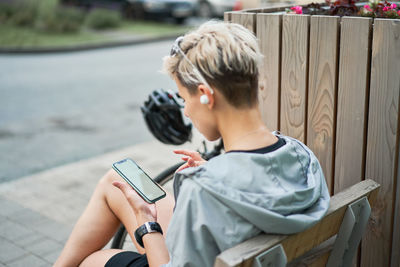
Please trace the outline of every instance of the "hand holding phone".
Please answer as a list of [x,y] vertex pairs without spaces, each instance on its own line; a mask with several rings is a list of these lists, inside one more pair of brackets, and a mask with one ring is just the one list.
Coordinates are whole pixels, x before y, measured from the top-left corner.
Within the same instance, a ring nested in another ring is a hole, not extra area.
[[132,159],[128,158],[117,162],[112,165],[113,169],[148,203],[154,203],[162,198],[166,196],[165,191],[146,174]]

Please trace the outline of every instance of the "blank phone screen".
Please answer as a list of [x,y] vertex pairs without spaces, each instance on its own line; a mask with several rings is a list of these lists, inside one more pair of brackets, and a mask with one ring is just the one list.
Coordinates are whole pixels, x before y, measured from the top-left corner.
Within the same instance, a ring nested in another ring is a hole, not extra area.
[[165,194],[163,190],[152,181],[153,180],[130,159],[126,159],[119,162],[114,163],[114,167],[121,173],[130,181],[131,185],[133,184],[142,194],[150,200],[154,200],[159,198]]

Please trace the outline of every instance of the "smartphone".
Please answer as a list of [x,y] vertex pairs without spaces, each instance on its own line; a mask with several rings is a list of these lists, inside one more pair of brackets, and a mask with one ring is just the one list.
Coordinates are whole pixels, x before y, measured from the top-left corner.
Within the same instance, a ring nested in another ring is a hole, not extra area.
[[166,196],[166,192],[155,182],[132,160],[132,159],[128,158],[117,162],[112,165],[113,169],[148,203],[154,203],[159,200]]

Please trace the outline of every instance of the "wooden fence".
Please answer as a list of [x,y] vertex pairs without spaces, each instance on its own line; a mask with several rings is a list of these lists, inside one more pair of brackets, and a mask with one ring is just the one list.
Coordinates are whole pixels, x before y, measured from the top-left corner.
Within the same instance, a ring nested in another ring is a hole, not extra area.
[[376,267],[389,266],[396,267],[400,266],[400,209],[399,133],[400,65],[400,20],[342,17],[276,14],[271,12],[285,9],[260,9],[225,13],[225,20],[241,24],[254,32],[258,38],[264,55],[259,96],[263,117],[270,128],[301,140],[313,150],[323,167],[327,183],[332,194],[367,178],[372,179],[381,184],[380,192],[356,261],[356,265]]

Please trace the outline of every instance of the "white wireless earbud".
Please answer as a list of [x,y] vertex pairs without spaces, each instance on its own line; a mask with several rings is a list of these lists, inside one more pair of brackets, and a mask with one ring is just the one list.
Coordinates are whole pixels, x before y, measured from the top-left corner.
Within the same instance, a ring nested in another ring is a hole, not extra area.
[[209,99],[207,95],[203,94],[204,95],[201,95],[200,99],[200,103],[203,104],[208,104],[209,103]]

